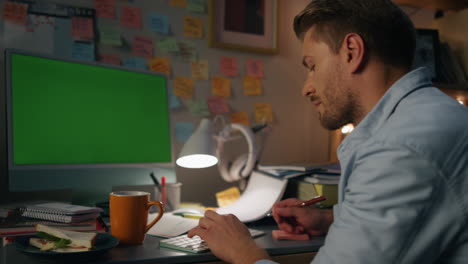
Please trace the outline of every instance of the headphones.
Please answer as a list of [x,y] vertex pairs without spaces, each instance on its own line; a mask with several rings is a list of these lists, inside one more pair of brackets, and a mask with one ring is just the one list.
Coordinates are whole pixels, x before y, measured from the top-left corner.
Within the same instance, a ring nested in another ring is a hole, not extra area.
[[[221,136],[217,137],[218,145],[216,155],[219,161],[218,166],[221,176],[225,181],[229,182],[233,182],[242,180],[249,176],[253,169],[256,164],[257,157],[259,153],[255,145],[254,140],[254,135],[252,129],[244,125],[233,123],[222,132]],[[227,160],[223,155],[224,149],[224,142],[228,141],[229,134],[234,131],[238,131],[241,132],[245,139],[248,145],[248,153],[241,155],[235,159],[232,163]]]

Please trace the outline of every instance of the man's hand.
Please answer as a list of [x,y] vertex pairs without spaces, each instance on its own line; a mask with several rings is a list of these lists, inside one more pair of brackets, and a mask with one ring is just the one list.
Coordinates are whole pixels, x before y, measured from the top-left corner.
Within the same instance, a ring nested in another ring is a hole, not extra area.
[[230,263],[242,263],[244,264],[253,263],[258,260],[263,259],[269,259],[268,255],[264,250],[257,246],[255,242],[251,237],[247,228],[235,215],[220,215],[213,211],[206,211],[205,216],[199,220],[199,225],[188,232],[188,236],[192,237],[196,235],[200,236],[207,244],[214,255],[223,260]]
[[318,209],[312,206],[300,207],[294,206],[303,201],[294,198],[292,199],[288,199],[275,203],[273,207],[273,216],[280,229],[290,233],[300,234],[301,233],[307,233],[312,236],[322,235],[327,233],[329,227],[333,221],[332,210]]

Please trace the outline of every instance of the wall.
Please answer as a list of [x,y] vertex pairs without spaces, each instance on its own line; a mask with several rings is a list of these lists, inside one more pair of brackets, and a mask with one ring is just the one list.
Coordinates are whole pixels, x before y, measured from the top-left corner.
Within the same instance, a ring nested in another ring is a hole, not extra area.
[[461,25],[468,25],[468,9],[467,9],[447,14],[443,17],[434,21],[433,27],[439,30],[440,39],[443,41],[448,42],[454,53],[459,59],[466,73],[468,76],[468,37],[467,35],[468,31],[466,27]]
[[[203,20],[205,34],[202,40],[194,40],[200,59],[208,60],[210,65],[210,76],[221,75],[218,65],[220,56],[235,57],[242,66],[246,58],[254,58],[262,60],[265,66],[265,77],[263,81],[263,95],[258,97],[246,97],[241,94],[242,85],[240,76],[232,79],[233,95],[229,100],[230,107],[236,111],[249,111],[251,122],[253,118],[253,104],[257,102],[266,102],[272,104],[274,116],[271,133],[266,137],[262,154],[260,158],[260,163],[315,162],[325,162],[328,158],[328,149],[329,133],[319,126],[316,112],[301,95],[302,84],[305,77],[305,71],[301,64],[301,45],[293,33],[292,24],[294,16],[308,4],[310,0],[279,1],[279,53],[274,55],[251,54],[238,51],[208,48],[207,41],[208,14],[192,14],[183,9],[170,7],[169,0],[157,1],[129,0],[127,1],[116,1],[117,6],[126,5],[143,8],[143,16],[152,11],[170,16],[172,26],[173,36],[183,39],[182,32],[182,20],[184,15],[195,15]],[[216,167],[196,170],[177,167],[175,171],[178,180],[183,183],[183,201],[195,201],[213,205],[215,202],[214,193],[232,186],[221,179]],[[130,178],[118,175],[111,178],[86,179],[78,184],[82,187],[74,189],[74,201],[104,200],[112,185],[131,184],[151,184],[149,178]],[[155,40],[163,37],[144,28],[139,31],[120,27],[118,19],[101,19],[97,18],[97,31],[106,26],[119,27],[123,38],[129,43],[134,34],[148,35]],[[430,23],[433,13],[429,11],[410,8],[404,8],[419,27],[427,27]],[[192,122],[195,126],[201,118],[192,115],[183,107],[172,112],[172,122]],[[177,75],[190,77],[190,68],[188,63],[179,62],[171,58],[172,66],[172,76],[169,84],[172,88],[172,78]],[[98,43],[98,51],[104,53],[117,53],[123,58],[130,55],[129,47],[115,48]],[[205,98],[210,95],[209,81],[197,81],[195,98]],[[242,140],[228,145],[229,152],[234,157],[247,149]],[[62,0],[57,2],[76,6],[93,7],[93,0]],[[3,51],[4,37],[3,32],[0,32],[0,47]],[[175,141],[175,149],[177,153],[182,146],[182,142]],[[3,53],[0,58],[3,75]],[[0,184],[4,185],[4,178],[0,177]],[[155,55],[160,56],[159,51],[155,48]],[[243,65],[241,71],[241,77],[244,72]],[[118,7],[116,13],[119,17]]]
[[[262,60],[265,66],[265,77],[263,81],[263,95],[256,97],[247,97],[242,95],[242,88],[241,77],[232,78],[232,97],[228,99],[230,107],[235,111],[248,111],[253,124],[253,104],[260,102],[270,103],[273,107],[274,119],[271,132],[266,139],[260,161],[266,163],[304,162],[302,161],[321,162],[326,161],[328,156],[328,132],[320,127],[315,111],[301,95],[301,89],[305,74],[301,64],[301,44],[296,39],[292,30],[292,21],[294,16],[309,2],[305,0],[285,1],[279,0],[280,19],[279,34],[279,53],[275,55],[250,54],[233,50],[227,50],[208,48],[207,41],[208,14],[193,14],[183,9],[171,7],[168,0],[158,1],[128,0],[130,1],[116,1],[117,6],[124,5],[143,8],[143,17],[149,12],[153,11],[170,16],[172,33],[176,38],[185,39],[182,35],[182,21],[185,14],[202,18],[205,32],[203,39],[187,39],[194,42],[200,58],[208,60],[210,65],[210,76],[221,75],[218,65],[220,56],[234,57],[238,59],[241,76],[245,73],[243,67],[246,58],[254,58]],[[233,185],[222,182],[216,167],[206,169],[192,170],[176,167],[177,179],[183,183],[183,195],[182,200],[203,202],[209,204],[214,204],[214,193]],[[81,182],[82,188],[74,188],[74,196],[79,196],[79,200],[104,200],[112,185],[129,184],[151,184],[149,178],[130,179],[121,175],[114,178],[95,179],[91,182]],[[101,19],[97,18],[97,31],[106,26],[119,27],[124,40],[129,44],[133,36],[137,34],[147,35],[157,40],[163,36],[149,31],[145,26],[140,30],[136,30],[120,27],[118,19]],[[183,107],[172,112],[172,122],[191,122],[196,126],[201,118],[192,115],[183,106],[187,104],[182,100]],[[178,74],[190,78],[190,68],[188,63],[180,62],[171,57],[172,75],[169,84],[172,88],[172,78]],[[210,97],[210,81],[197,81],[195,88],[195,95],[196,99]],[[97,42],[98,51],[104,53],[118,53],[123,59],[131,53],[128,47],[119,48],[103,45]],[[93,0],[66,0],[54,2],[84,7],[93,7]],[[247,146],[241,141],[228,145],[230,153],[234,156],[245,151]],[[183,142],[175,141],[176,153],[182,146]],[[4,48],[4,36],[2,31],[0,42],[0,48]],[[164,55],[159,53],[155,48],[155,56]],[[116,13],[118,18],[120,9],[117,8]],[[0,61],[3,68],[3,54]]]

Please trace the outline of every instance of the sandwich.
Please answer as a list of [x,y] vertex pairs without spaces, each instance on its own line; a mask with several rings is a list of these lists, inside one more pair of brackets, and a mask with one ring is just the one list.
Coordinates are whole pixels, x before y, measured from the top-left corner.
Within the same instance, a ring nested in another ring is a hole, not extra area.
[[97,233],[82,232],[78,232],[59,229],[51,227],[45,225],[37,224],[36,226],[37,236],[40,238],[30,238],[29,244],[36,247],[43,251],[66,252],[75,252],[88,251],[92,249],[94,245],[96,239]]

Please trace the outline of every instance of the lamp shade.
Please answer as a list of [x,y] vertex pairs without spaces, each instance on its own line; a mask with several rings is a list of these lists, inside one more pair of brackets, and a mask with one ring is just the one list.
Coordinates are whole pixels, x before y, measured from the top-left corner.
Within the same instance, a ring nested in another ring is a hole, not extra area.
[[179,158],[176,160],[176,164],[182,167],[189,168],[204,168],[209,167],[214,165],[218,163],[218,158],[214,154],[214,146],[213,133],[212,122],[208,119],[202,119],[198,127],[194,133],[190,137],[184,145],[179,155]]

